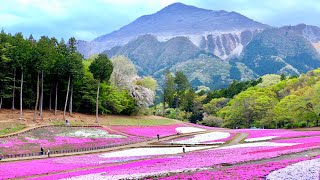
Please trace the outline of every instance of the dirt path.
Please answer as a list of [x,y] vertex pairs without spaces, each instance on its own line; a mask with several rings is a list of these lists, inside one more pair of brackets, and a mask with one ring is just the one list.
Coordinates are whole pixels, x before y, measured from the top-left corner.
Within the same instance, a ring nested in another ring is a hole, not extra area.
[[223,145],[224,146],[229,146],[238,144],[244,141],[249,134],[247,133],[237,133],[233,139],[229,142]]

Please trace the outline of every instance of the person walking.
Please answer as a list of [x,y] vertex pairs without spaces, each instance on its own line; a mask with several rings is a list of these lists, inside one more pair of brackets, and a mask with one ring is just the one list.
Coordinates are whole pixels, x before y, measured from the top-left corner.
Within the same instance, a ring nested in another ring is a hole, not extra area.
[[186,147],[184,144],[182,147],[183,153],[185,153]]
[[42,157],[44,154],[44,150],[42,146],[40,149],[40,153]]
[[48,157],[49,158],[50,158],[50,154],[51,152],[49,148],[48,149],[47,153]]
[[159,133],[158,135],[157,133],[157,139],[159,142],[160,137]]

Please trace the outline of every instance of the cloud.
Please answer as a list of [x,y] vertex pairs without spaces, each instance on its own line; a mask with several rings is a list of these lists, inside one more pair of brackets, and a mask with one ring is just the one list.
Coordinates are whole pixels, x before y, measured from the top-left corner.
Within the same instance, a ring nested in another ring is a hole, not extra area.
[[[131,22],[140,16],[154,13],[168,5],[179,1],[175,0],[82,0],[0,0],[0,26],[11,33],[22,32],[27,36],[31,33],[37,38],[44,34],[67,39],[73,35],[78,39],[90,40],[98,36],[109,33]],[[230,0],[226,1],[216,0],[181,0],[180,2],[207,9],[218,10],[236,11],[250,18],[260,22],[275,26],[281,26],[291,24],[305,23],[320,26],[320,22],[318,19],[320,16],[320,0],[270,0],[264,1],[242,0]]]

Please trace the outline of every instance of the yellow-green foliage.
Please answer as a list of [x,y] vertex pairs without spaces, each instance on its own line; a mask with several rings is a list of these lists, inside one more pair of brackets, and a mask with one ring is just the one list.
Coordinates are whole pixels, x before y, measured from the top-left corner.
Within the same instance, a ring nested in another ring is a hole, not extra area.
[[[284,128],[311,126],[315,126],[319,123],[320,103],[320,68],[302,75],[298,78],[288,79],[281,81],[279,75],[268,75],[263,78],[263,82],[257,86],[248,89],[242,92],[229,101],[229,104],[217,112],[220,117],[224,118],[224,126],[231,127],[248,127],[253,126],[274,128],[277,127],[286,127]],[[212,110],[216,110],[208,105],[203,106]],[[280,81],[281,82],[275,83],[276,81]]]
[[278,83],[281,81],[280,78],[280,76],[278,75],[273,74],[270,74],[262,76],[262,83],[258,84],[257,87],[266,87],[277,84]]

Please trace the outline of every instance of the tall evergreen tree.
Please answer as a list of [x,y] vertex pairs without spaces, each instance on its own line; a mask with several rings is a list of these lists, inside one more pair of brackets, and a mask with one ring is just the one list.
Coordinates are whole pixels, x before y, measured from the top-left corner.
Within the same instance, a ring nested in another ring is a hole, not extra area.
[[97,92],[96,103],[96,122],[99,123],[98,117],[99,101],[99,97],[100,83],[103,81],[109,81],[111,75],[113,70],[113,66],[112,62],[108,59],[107,55],[101,54],[99,54],[97,58],[93,61],[89,68],[92,73],[94,77],[98,82]]

